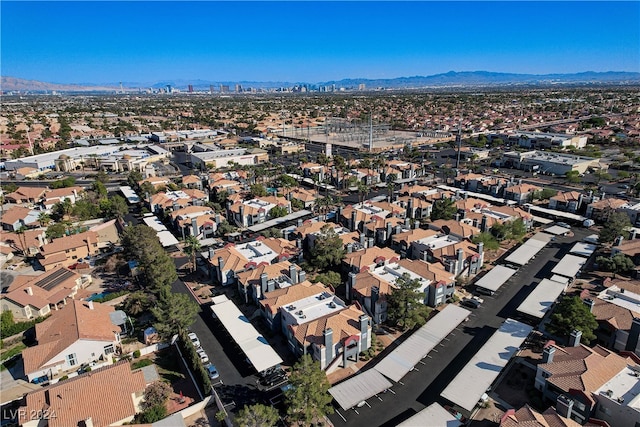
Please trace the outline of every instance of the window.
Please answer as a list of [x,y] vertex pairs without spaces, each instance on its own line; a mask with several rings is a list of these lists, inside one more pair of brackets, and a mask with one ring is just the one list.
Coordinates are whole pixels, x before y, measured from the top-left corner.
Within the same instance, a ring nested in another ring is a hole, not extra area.
[[106,354],[110,354],[114,353],[114,348],[113,344],[111,344],[104,347],[104,353]]
[[77,364],[77,358],[75,353],[74,353],[67,355],[67,362],[69,366],[73,366]]

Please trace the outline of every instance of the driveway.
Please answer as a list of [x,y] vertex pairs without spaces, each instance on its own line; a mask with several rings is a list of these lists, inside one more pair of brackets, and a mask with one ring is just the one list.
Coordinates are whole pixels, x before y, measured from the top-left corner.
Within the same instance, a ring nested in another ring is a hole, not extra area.
[[387,426],[394,426],[410,417],[432,403],[449,404],[444,399],[440,398],[440,394],[507,318],[515,316],[517,308],[540,280],[550,276],[550,272],[560,258],[566,254],[575,243],[591,233],[584,229],[574,229],[574,236],[559,237],[544,249],[527,265],[519,269],[518,273],[502,286],[494,296],[483,296],[485,303],[479,308],[472,311],[469,321],[460,326],[427,356],[424,361],[402,379],[400,383],[394,385],[390,392],[369,399],[366,405],[355,410],[344,411],[340,409],[329,417],[335,426],[349,425],[354,426],[366,425]]

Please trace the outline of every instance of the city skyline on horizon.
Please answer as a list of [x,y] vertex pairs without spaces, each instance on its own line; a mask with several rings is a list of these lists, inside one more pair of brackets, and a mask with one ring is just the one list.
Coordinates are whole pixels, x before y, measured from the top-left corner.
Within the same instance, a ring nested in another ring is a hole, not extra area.
[[120,81],[146,83],[169,80],[322,82],[345,79],[386,79],[478,70],[532,75],[616,71],[640,72],[640,3],[636,2],[222,2],[10,2],[2,1],[2,75],[60,84],[105,84]]

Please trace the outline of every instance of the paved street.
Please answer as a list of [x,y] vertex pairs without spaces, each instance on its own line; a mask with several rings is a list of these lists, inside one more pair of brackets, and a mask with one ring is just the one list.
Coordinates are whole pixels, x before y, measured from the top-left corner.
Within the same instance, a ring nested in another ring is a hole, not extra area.
[[485,302],[480,308],[473,310],[470,320],[459,327],[436,348],[417,368],[402,379],[402,384],[395,384],[392,391],[368,400],[368,404],[356,410],[343,411],[338,409],[346,422],[337,414],[330,416],[331,420],[336,426],[347,425],[395,426],[430,404],[437,401],[443,405],[449,403],[440,398],[440,393],[500,326],[506,318],[515,316],[516,310],[540,280],[550,276],[550,271],[560,258],[568,252],[573,244],[591,233],[584,229],[574,229],[575,236],[558,238],[544,249],[527,265],[502,286],[495,296],[483,296]]

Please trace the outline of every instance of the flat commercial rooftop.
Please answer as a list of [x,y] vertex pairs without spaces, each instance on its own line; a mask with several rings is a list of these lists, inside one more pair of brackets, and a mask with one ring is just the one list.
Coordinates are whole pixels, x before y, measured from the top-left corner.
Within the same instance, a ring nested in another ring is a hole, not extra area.
[[517,272],[517,270],[503,266],[497,265],[484,276],[478,280],[475,284],[477,286],[488,290],[494,292],[496,291]]
[[460,421],[440,405],[436,402],[435,402],[405,421],[397,425],[397,427],[435,426],[442,427],[457,427],[461,425]]
[[231,300],[219,300],[210,307],[216,318],[218,318],[225,328],[242,350],[255,368],[259,372],[280,364],[283,362],[279,355],[275,352],[266,339],[262,336]]
[[570,251],[571,254],[582,256],[587,258],[591,256],[597,249],[597,245],[592,244],[584,242],[577,242]]
[[391,387],[392,383],[387,380],[384,376],[374,369],[370,369],[352,377],[335,386],[331,387],[328,391],[333,397],[343,410],[347,410],[354,407],[359,403],[384,391]]
[[520,305],[517,310],[522,313],[537,318],[542,319],[546,313],[565,289],[566,285],[562,283],[553,281],[549,279],[543,279]]
[[512,319],[508,318],[469,362],[448,385],[440,396],[470,412],[471,412],[478,403],[481,397],[495,380],[501,371],[529,334],[533,328],[530,326]]
[[493,202],[497,204],[506,205],[514,205],[518,203],[511,200],[507,200],[503,198],[499,198],[486,194],[473,192],[465,190],[461,190],[460,188],[444,185],[438,185],[437,188],[448,191],[457,192],[461,194],[468,194],[469,197],[476,198]]
[[560,260],[556,266],[552,269],[552,273],[561,275],[566,277],[573,278],[577,275],[580,270],[587,260],[586,258],[574,255],[567,254]]
[[383,359],[373,368],[392,380],[398,382],[410,371],[434,348],[471,314],[470,311],[455,305],[448,305]]

